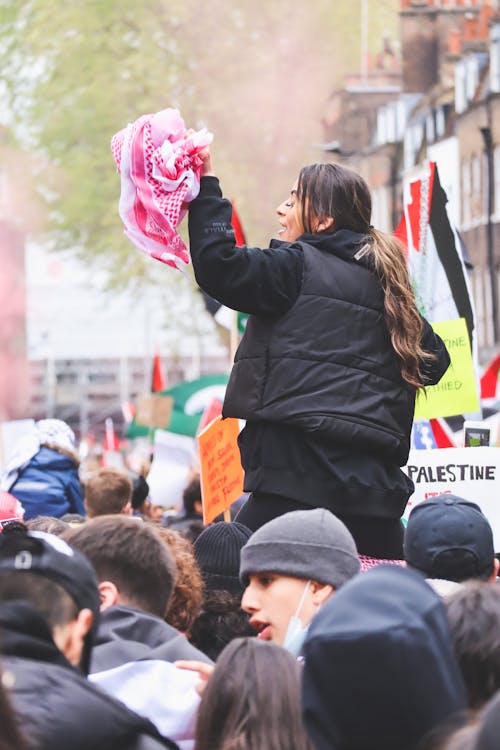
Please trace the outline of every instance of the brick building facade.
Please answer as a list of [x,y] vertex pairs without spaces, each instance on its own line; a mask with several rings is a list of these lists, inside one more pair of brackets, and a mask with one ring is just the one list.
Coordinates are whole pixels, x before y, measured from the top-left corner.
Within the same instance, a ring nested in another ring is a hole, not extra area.
[[[355,104],[348,102],[351,87],[349,81],[336,96],[338,104],[335,123],[329,116],[331,101],[327,104],[324,131],[325,149],[329,158],[351,165],[363,175],[371,187],[373,199],[373,224],[387,231],[394,229],[401,214],[403,185],[428,159],[437,162],[443,186],[448,194],[451,217],[459,230],[473,266],[472,285],[477,313],[478,341],[482,359],[487,359],[497,348],[500,337],[499,305],[500,223],[500,14],[498,0],[402,0],[400,8],[400,64],[369,73],[366,86],[374,91],[364,97],[365,106],[373,106],[356,138],[344,136],[346,131],[356,132],[350,125]],[[385,90],[381,90],[381,77],[385,75]]]

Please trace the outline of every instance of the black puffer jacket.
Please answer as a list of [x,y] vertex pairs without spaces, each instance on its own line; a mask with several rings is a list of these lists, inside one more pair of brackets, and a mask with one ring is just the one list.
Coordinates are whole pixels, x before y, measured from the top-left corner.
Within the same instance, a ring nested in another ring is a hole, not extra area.
[[[403,381],[384,318],[382,288],[363,258],[354,257],[366,237],[348,230],[303,236],[293,244],[273,241],[269,249],[236,248],[231,225],[231,205],[222,198],[216,178],[203,178],[199,197],[191,204],[189,222],[192,260],[199,286],[222,303],[251,314],[245,334],[238,350],[225,399],[223,414],[248,420],[239,440],[245,475],[245,490],[279,494],[341,513],[399,518],[413,486],[399,468],[407,460],[416,391]],[[425,322],[423,347],[437,355],[435,363],[426,372],[428,383],[438,382],[450,363],[442,341]]]
[[[402,379],[384,318],[383,293],[379,282],[369,269],[355,263],[354,256],[364,236],[342,229],[321,242],[317,248],[311,244],[301,243],[304,269],[301,290],[295,303],[285,314],[273,319],[251,316],[236,355],[224,403],[224,416],[294,425],[305,431],[360,451],[389,456],[401,466],[407,461],[416,391]],[[426,343],[435,349],[434,333],[425,322]],[[443,373],[439,370],[428,379],[432,382]]]
[[0,638],[2,654],[1,664],[2,672],[7,675],[6,684],[12,684],[11,695],[14,708],[21,718],[23,732],[33,750],[134,750],[160,750],[164,748],[177,748],[176,744],[161,737],[154,726],[90,683],[69,663],[55,645],[44,621],[32,607],[21,601],[0,603]]

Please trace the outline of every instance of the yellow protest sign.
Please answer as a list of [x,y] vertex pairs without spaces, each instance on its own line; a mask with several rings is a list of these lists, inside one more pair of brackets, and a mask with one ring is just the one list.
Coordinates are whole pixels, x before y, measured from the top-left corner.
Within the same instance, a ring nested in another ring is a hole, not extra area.
[[415,412],[415,419],[428,419],[452,416],[479,410],[479,401],[476,380],[473,368],[469,338],[465,318],[454,319],[454,320],[432,323],[433,330],[442,338],[446,345],[451,359],[451,363],[447,371],[438,384],[426,387],[424,392],[420,392],[417,397]]
[[208,524],[218,515],[229,509],[231,505],[243,492],[243,472],[237,440],[239,432],[239,420],[230,418],[224,419],[219,416],[210,423],[198,436],[203,513],[204,524]]

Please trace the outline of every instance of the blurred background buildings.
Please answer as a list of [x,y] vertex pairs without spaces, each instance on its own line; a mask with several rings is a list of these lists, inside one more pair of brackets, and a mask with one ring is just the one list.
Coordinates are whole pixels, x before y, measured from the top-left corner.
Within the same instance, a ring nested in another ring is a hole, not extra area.
[[364,176],[373,191],[373,225],[390,232],[397,226],[403,209],[403,186],[429,159],[437,163],[442,185],[448,196],[450,217],[459,231],[470,266],[477,321],[480,359],[484,362],[496,352],[499,339],[500,185],[500,19],[498,2],[494,0],[402,0],[400,10],[400,37],[398,46],[383,39],[380,54],[368,61],[364,71],[347,77],[344,86],[330,94],[323,120],[324,149],[330,159],[350,165]]
[[[381,39],[379,54],[362,56],[360,70],[345,77],[343,85],[324,97],[322,159],[342,161],[358,170],[370,184],[373,197],[373,225],[392,232],[402,215],[403,185],[429,159],[437,162],[442,184],[448,195],[451,218],[460,232],[468,258],[477,313],[480,360],[487,361],[499,346],[500,182],[500,20],[498,0],[401,0],[399,11],[399,39]],[[149,388],[154,353],[160,352],[169,385],[205,374],[226,372],[229,367],[228,342],[204,312],[200,297],[198,308],[181,296],[174,302],[180,320],[200,322],[180,333],[164,328],[155,312],[164,302],[158,289],[106,295],[98,273],[78,264],[73,257],[49,253],[27,241],[17,223],[6,172],[0,171],[0,286],[3,309],[0,322],[0,420],[28,417],[56,416],[65,420],[81,435],[104,428],[104,418],[113,416],[118,430],[123,420],[121,406]],[[97,323],[89,324],[91,310]]]

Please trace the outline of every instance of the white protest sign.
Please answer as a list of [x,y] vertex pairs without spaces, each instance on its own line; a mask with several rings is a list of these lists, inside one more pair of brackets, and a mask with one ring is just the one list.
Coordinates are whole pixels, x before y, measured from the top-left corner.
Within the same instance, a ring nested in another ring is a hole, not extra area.
[[35,422],[32,418],[4,422],[0,423],[0,470],[4,469],[16,449],[18,441],[26,435],[32,433]]
[[147,477],[147,481],[150,488],[150,497],[153,503],[167,508],[174,507],[182,507],[182,497],[183,491],[188,481],[190,468],[193,462],[195,454],[195,442],[193,438],[158,429],[155,432],[153,459],[151,467]]
[[476,503],[481,509],[492,526],[496,551],[500,553],[500,449],[496,447],[475,447],[471,448],[453,448],[410,451],[408,462],[403,471],[411,478],[415,485],[415,491],[409,500],[403,518],[407,518],[413,506],[435,495],[446,493],[451,493]]

